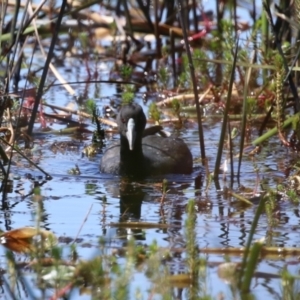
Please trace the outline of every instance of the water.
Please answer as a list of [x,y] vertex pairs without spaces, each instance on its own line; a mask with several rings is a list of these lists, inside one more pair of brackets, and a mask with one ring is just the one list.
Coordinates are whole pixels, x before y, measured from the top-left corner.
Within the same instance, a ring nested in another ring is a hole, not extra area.
[[[66,256],[70,254],[69,244],[64,240],[78,238],[77,247],[81,259],[90,259],[98,254],[98,240],[101,236],[106,241],[108,249],[121,248],[130,238],[135,237],[138,244],[150,245],[155,239],[159,246],[174,251],[185,248],[184,229],[186,217],[186,206],[189,199],[195,199],[197,207],[196,226],[198,248],[214,248],[243,247],[246,242],[257,204],[249,209],[237,204],[235,199],[226,196],[222,190],[230,183],[221,181],[221,190],[217,190],[212,182],[207,191],[205,172],[199,164],[195,163],[194,172],[190,175],[168,175],[169,191],[164,202],[162,214],[160,202],[162,197],[161,184],[163,177],[155,177],[139,183],[124,185],[118,176],[112,176],[98,173],[98,164],[101,154],[92,159],[83,157],[80,150],[53,153],[49,146],[55,141],[72,139],[66,136],[49,136],[44,138],[35,137],[35,143],[42,145],[39,151],[33,153],[32,160],[39,162],[39,166],[51,174],[54,178],[41,186],[43,209],[42,227],[52,231],[60,240],[59,245],[63,247]],[[35,226],[36,222],[35,217],[36,205],[32,196],[23,197],[18,193],[25,195],[30,193],[33,183],[25,175],[29,174],[41,182],[41,173],[33,167],[25,167],[25,159],[20,159],[17,166],[13,166],[12,173],[18,179],[14,179],[14,192],[8,195],[7,203],[9,207],[6,211],[2,210],[2,228],[8,230],[28,226]],[[259,154],[255,162],[250,158],[244,158],[241,183],[251,191],[247,195],[248,199],[262,188],[256,184],[257,178],[271,186],[275,187],[277,180],[282,181],[284,176],[280,166],[288,163],[285,150],[277,144]],[[288,202],[280,201],[281,210],[277,226],[271,229],[265,215],[261,217],[254,239],[265,237],[268,245],[280,247],[295,247],[300,242],[296,229],[299,223],[299,218],[294,207]],[[228,287],[217,275],[217,265],[225,261],[224,254],[204,254],[209,266],[207,273],[207,290],[214,298],[221,292],[229,297],[230,291]],[[220,123],[211,123],[208,119],[204,124],[206,138],[206,148],[209,164],[209,169],[213,170],[217,146]],[[281,294],[281,288],[278,279],[270,280],[258,277],[253,292],[260,297],[274,297]],[[110,225],[125,220],[170,224],[168,229],[152,228],[146,229],[120,228]],[[263,259],[256,270],[276,274],[293,259]],[[199,157],[199,148],[197,140],[197,127],[181,131],[182,136],[189,146],[195,158]],[[148,279],[137,270],[131,288],[133,296],[137,286],[145,287],[144,293],[149,285]],[[176,269],[185,268],[183,251],[180,259],[175,259],[170,262],[170,267]],[[80,168],[82,175],[70,175],[67,171],[76,165]],[[86,296],[80,296],[74,292],[74,299],[87,299]],[[203,180],[195,186],[195,180],[199,175]],[[232,261],[240,261],[241,257],[230,256]],[[291,272],[297,271],[297,267],[292,265]],[[282,160],[278,160],[278,153],[281,153]],[[254,173],[254,167],[258,167],[258,173]],[[105,195],[107,200],[102,200]]]
[[[53,232],[59,239],[59,246],[63,248],[63,254],[66,259],[70,256],[70,244],[75,237],[80,259],[90,259],[100,254],[99,245],[99,237],[104,240],[108,253],[116,249],[122,249],[133,236],[140,245],[151,245],[155,239],[160,248],[169,249],[173,254],[172,260],[166,264],[175,274],[186,271],[186,254],[185,223],[187,218],[186,207],[189,199],[195,199],[197,213],[196,222],[197,244],[200,249],[225,248],[237,248],[245,246],[257,206],[257,202],[251,207],[245,207],[232,197],[226,196],[225,190],[230,184],[229,176],[220,175],[220,187],[213,182],[208,183],[205,170],[199,162],[195,162],[193,174],[187,176],[175,175],[168,175],[168,192],[161,206],[162,193],[161,184],[165,176],[148,178],[144,181],[132,184],[124,184],[119,177],[99,173],[99,164],[101,153],[92,159],[81,155],[82,148],[91,141],[91,134],[85,134],[75,150],[52,152],[51,145],[56,141],[72,141],[73,137],[50,134],[43,134],[34,136],[35,150],[30,158],[54,178],[41,185],[43,208],[41,226]],[[1,229],[6,231],[27,226],[36,226],[36,202],[31,194],[34,181],[43,182],[43,174],[22,158],[18,158],[10,171],[14,186],[13,191],[2,204],[1,215]],[[284,182],[286,168],[296,154],[290,153],[278,144],[278,140],[274,136],[256,157],[244,157],[240,182],[246,192],[245,197],[251,198],[267,187],[275,188],[278,183]],[[298,208],[282,198],[278,203],[277,225],[272,227],[268,222],[266,214],[261,216],[254,239],[265,237],[267,246],[286,247],[297,247],[300,241],[297,232],[299,225]],[[258,266],[252,290],[257,299],[269,298],[281,300],[282,294],[281,280],[277,278],[270,278],[270,273],[279,275],[284,266],[293,274],[298,274],[297,258],[278,257],[262,259]],[[98,79],[107,80],[114,60],[97,61],[91,57],[86,61],[72,56],[64,59],[63,64],[57,69],[69,82],[88,81],[87,65],[93,75],[98,72]],[[199,254],[207,260],[206,290],[215,300],[221,292],[226,300],[234,297],[229,286],[218,275],[218,265],[226,261],[227,255],[211,253]],[[82,96],[83,101],[90,98],[95,100],[100,109],[110,105],[110,100],[118,99],[119,90],[115,85],[98,83],[72,84],[77,96]],[[221,120],[207,116],[203,122],[206,152],[208,160],[208,171],[213,172],[219,141]],[[80,109],[81,101],[69,95],[62,86],[52,87],[44,97],[45,101],[63,107],[72,101]],[[189,146],[195,159],[200,158],[197,127],[194,121],[188,121],[179,133]],[[145,299],[152,284],[144,272],[137,268],[132,278],[130,291],[131,299],[135,298],[136,289],[140,288]],[[115,224],[130,220],[158,224],[156,228],[146,228],[119,227]],[[146,110],[149,103],[143,104],[142,96],[145,92],[151,100],[157,96],[145,87],[139,87],[136,99]],[[188,287],[182,290],[174,288],[174,294],[179,298],[188,299]],[[74,289],[71,299],[89,299],[89,295],[81,295],[78,289]],[[70,175],[68,171],[76,165],[80,168],[81,175]],[[5,249],[1,247],[2,268],[6,270]],[[27,273],[25,277],[34,287],[35,275]],[[231,254],[230,261],[241,262],[241,256]],[[25,288],[20,288],[21,299],[26,299]],[[47,123],[54,130],[65,126]],[[118,259],[119,264],[125,264],[125,259],[121,255]],[[18,255],[19,260],[27,260],[26,256]],[[50,83],[54,78],[50,72],[48,79]],[[110,45],[108,41],[102,41],[102,46]],[[235,143],[235,154],[238,148],[238,139]],[[36,62],[40,65],[43,60],[39,57]],[[224,149],[223,162],[228,151]],[[23,69],[23,76],[27,76],[27,70]],[[234,190],[240,188],[235,181]],[[93,130],[93,126],[87,121],[89,125],[88,129]],[[168,224],[167,229],[159,224]],[[48,108],[44,108],[46,112],[53,112]],[[154,296],[160,300],[159,292]],[[235,157],[235,170],[238,161]],[[171,125],[168,130],[175,131]],[[257,134],[254,128],[253,137]],[[73,119],[81,119],[75,115]],[[26,83],[22,80],[20,86]]]

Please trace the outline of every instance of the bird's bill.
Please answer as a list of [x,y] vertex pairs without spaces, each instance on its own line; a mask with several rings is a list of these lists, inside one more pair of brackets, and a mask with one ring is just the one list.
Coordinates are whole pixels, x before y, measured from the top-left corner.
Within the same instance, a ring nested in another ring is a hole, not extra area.
[[133,150],[136,136],[135,126],[135,122],[133,118],[130,118],[128,121],[127,126],[127,130],[126,135],[129,145],[129,149],[132,150]]

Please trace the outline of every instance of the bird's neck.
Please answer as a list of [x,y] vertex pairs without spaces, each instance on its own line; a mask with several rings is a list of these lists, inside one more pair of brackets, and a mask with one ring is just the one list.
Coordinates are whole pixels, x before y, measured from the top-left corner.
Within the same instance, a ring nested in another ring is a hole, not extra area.
[[137,137],[135,141],[133,150],[130,150],[128,141],[126,137],[121,136],[120,140],[121,144],[120,151],[121,162],[123,159],[126,160],[133,159],[134,161],[138,161],[139,159],[143,159],[142,140],[141,138]]
[[142,148],[142,142],[140,137],[140,139],[136,139],[133,150],[130,150],[129,147],[128,140],[125,138],[121,136],[120,158],[120,173],[123,175],[132,175],[138,177],[143,176],[144,171],[144,158]]

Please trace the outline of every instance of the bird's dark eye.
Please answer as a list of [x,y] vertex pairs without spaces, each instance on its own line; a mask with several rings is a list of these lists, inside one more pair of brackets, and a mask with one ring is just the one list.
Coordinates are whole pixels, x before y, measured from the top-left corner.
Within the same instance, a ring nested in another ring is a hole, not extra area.
[[126,123],[126,119],[124,118],[121,119],[122,123]]

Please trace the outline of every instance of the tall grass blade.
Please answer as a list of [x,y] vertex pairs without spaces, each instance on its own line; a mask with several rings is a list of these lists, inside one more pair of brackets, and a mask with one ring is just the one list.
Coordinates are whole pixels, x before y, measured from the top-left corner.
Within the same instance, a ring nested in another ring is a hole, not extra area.
[[[244,288],[249,285],[248,280],[249,282],[250,273],[246,273],[248,272],[252,272],[252,269],[248,268],[247,270],[247,264],[250,262],[249,257],[250,249],[253,238],[255,232],[257,227],[258,221],[264,209],[267,198],[266,196],[261,197],[261,198],[255,214],[249,234],[246,246],[244,253],[241,269],[239,279],[239,284],[238,284],[240,288],[244,287]],[[252,259],[254,260],[255,258],[255,254]]]
[[[223,54],[221,48],[221,44],[223,37],[223,29],[222,22],[224,14],[225,6],[226,5],[222,5],[220,1],[216,1],[216,5],[217,23],[217,28],[218,36],[220,40],[218,42],[218,47],[220,47],[218,51],[216,51],[216,55],[217,59],[221,59],[223,58]],[[217,85],[221,84],[222,82],[222,66],[218,64],[217,66],[216,64],[216,72],[215,81]]]
[[[270,41],[269,40],[269,29],[267,17],[265,11],[262,11],[261,20],[261,29],[263,42],[262,43],[262,48],[265,56],[269,55],[268,54]],[[263,73],[263,84],[267,84],[266,83],[268,76],[268,71],[264,69],[262,75]]]
[[234,170],[233,153],[233,146],[231,134],[231,130],[230,121],[228,117],[228,141],[229,147],[230,165],[230,185],[231,189],[233,187],[234,177]]
[[170,31],[170,37],[171,55],[172,64],[173,78],[173,86],[174,90],[177,85],[177,77],[176,66],[175,49],[175,35],[173,30],[171,28]]
[[223,123],[222,125],[220,137],[218,150],[216,160],[214,172],[214,178],[216,179],[218,178],[221,162],[223,149],[225,138],[226,133],[226,129],[228,118],[229,111],[232,92],[232,87],[233,87],[235,71],[237,58],[238,49],[239,41],[239,35],[236,40],[235,50],[234,55],[233,63],[231,73],[229,85],[228,90],[227,99],[224,112]]
[[159,11],[159,7],[158,0],[155,0],[153,1],[154,5],[154,19],[155,17],[154,26],[154,32],[156,40],[156,53],[157,61],[156,59],[157,68],[158,70],[158,64],[159,66],[158,59],[160,58],[161,54],[161,41],[159,32],[158,28],[160,20],[158,15]]
[[191,53],[190,47],[187,34],[187,27],[185,21],[184,22],[185,11],[182,0],[178,0],[178,12],[180,21],[183,31],[184,42],[185,44],[190,70],[190,75],[192,79],[193,89],[194,94],[195,98],[196,109],[197,113],[198,129],[199,138],[201,154],[202,163],[204,166],[206,157],[205,153],[204,134],[203,132],[202,121],[201,116],[202,118],[202,116],[200,108],[198,92],[194,66],[192,58]]
[[247,264],[245,270],[243,279],[241,285],[241,289],[242,293],[248,293],[250,290],[251,282],[259,260],[260,256],[260,252],[264,244],[260,241],[256,241],[250,249]]
[[[252,69],[251,67],[247,69],[247,71],[245,81],[243,96],[243,102],[242,121],[241,130],[240,147],[239,152],[238,169],[237,176],[239,179],[240,175],[240,172],[242,161],[244,145],[244,142],[246,134],[247,114],[247,104],[248,88],[251,76]],[[255,59],[255,52],[254,52],[252,57],[252,61],[251,64],[253,64]]]

